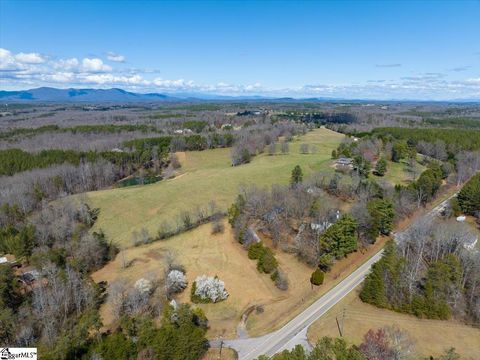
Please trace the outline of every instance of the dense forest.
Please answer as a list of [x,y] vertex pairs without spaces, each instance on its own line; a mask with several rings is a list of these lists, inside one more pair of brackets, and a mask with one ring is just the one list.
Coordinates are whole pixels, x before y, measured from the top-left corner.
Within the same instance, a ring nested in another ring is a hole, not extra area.
[[427,128],[377,128],[372,131],[372,134],[384,139],[392,136],[394,139],[407,141],[411,145],[416,145],[423,141],[434,144],[438,141],[442,141],[446,146],[447,153],[450,157],[454,157],[460,150],[467,150],[471,151],[480,149],[480,131],[469,129],[449,129]]
[[462,188],[458,194],[457,197],[458,204],[463,213],[471,215],[478,217],[480,210],[480,174],[477,174],[470,179]]

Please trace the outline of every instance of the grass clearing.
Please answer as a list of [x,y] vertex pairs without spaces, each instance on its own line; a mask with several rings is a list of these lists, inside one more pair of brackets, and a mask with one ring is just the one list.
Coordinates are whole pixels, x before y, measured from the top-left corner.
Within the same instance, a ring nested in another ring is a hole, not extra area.
[[[387,171],[383,177],[373,175],[373,178],[379,181],[385,181],[393,185],[399,184],[402,185],[407,185],[411,183],[413,179],[413,176],[409,169],[408,163],[406,161],[402,161],[398,162],[388,161]],[[416,178],[427,168],[417,162],[415,166],[416,168]]]
[[[153,275],[159,278],[163,277],[164,256],[167,251],[173,251],[177,256],[177,260],[186,268],[189,287],[176,298],[181,302],[190,302],[190,286],[197,276],[205,274],[212,276],[216,275],[225,282],[226,288],[230,295],[227,300],[214,304],[198,304],[205,312],[209,320],[210,328],[207,336],[211,339],[221,336],[225,338],[236,338],[236,330],[243,313],[252,306],[262,306],[263,312],[250,314],[246,326],[250,335],[255,336],[274,330],[288,321],[349,274],[384,244],[380,241],[366,253],[357,252],[336,263],[331,271],[326,275],[324,285],[312,289],[309,279],[313,269],[298,260],[294,255],[278,250],[274,251],[280,266],[287,274],[290,288],[286,291],[278,290],[268,275],[259,273],[256,268],[256,261],[248,259],[246,250],[235,240],[228,224],[223,234],[211,235],[211,225],[207,224],[188,232],[176,236],[164,241],[160,241],[147,245],[125,249],[112,261],[92,275],[95,282],[106,281],[110,283],[123,277],[131,286],[140,278]],[[115,327],[114,321],[108,302],[100,308],[101,319],[107,328]],[[123,257],[132,263],[128,268],[122,268]]]
[[430,355],[438,356],[445,350],[453,346],[465,359],[478,359],[480,348],[480,329],[475,328],[452,321],[419,319],[413,316],[394,312],[363,303],[358,296],[358,290],[351,293],[338,303],[325,315],[310,327],[308,333],[308,340],[314,344],[323,336],[338,337],[339,332],[336,320],[336,315],[342,325],[343,313],[345,309],[345,319],[343,323],[344,337],[350,342],[357,345],[362,342],[364,334],[370,329],[375,329],[390,325],[395,325],[409,333],[416,342],[415,347],[417,352],[425,356]]
[[221,350],[218,348],[210,348],[202,358],[202,360],[234,360],[238,359],[238,355],[237,354],[233,349],[223,347]]
[[[154,236],[157,232],[159,224],[164,221],[174,224],[182,211],[194,211],[198,206],[205,206],[213,199],[223,211],[233,202],[241,185],[254,184],[261,187],[288,183],[293,167],[298,164],[302,167],[305,175],[320,170],[331,170],[331,153],[343,139],[343,135],[324,128],[311,131],[290,143],[290,151],[288,155],[277,155],[269,156],[265,153],[254,157],[251,163],[232,167],[230,160],[230,149],[216,149],[183,153],[180,157],[182,167],[179,177],[149,185],[110,189],[87,193],[87,198],[93,207],[98,207],[102,210],[93,230],[102,229],[113,242],[123,248],[131,246],[131,236],[133,231],[140,231],[143,226]],[[317,149],[314,153],[300,154],[300,146],[304,142]]]

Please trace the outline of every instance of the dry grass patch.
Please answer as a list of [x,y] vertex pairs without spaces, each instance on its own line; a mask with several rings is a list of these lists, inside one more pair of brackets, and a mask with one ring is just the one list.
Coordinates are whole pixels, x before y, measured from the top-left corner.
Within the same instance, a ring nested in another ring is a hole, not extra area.
[[334,264],[331,271],[325,274],[324,285],[312,287],[310,280],[310,276],[314,269],[309,267],[300,261],[294,256],[278,250],[275,255],[279,262],[279,266],[288,274],[289,282],[289,289],[283,298],[263,304],[264,312],[260,313],[255,312],[250,315],[247,322],[247,328],[249,335],[254,336],[262,335],[279,328],[295,317],[316,300],[331,289],[382,248],[388,238],[380,238],[376,243],[367,250],[355,252]]
[[202,358],[202,360],[234,360],[238,359],[238,356],[236,352],[232,349],[228,348],[223,348],[220,352],[220,349],[216,349],[210,348],[207,352]]
[[343,323],[344,336],[351,342],[355,344],[360,344],[365,333],[370,329],[375,329],[390,325],[395,325],[409,333],[416,342],[416,350],[425,356],[430,355],[438,356],[445,350],[453,346],[465,359],[477,359],[480,352],[480,329],[475,328],[451,321],[432,320],[420,319],[412,316],[378,308],[362,302],[358,296],[358,291],[354,291],[333,307],[329,312],[310,327],[308,334],[309,342],[314,343],[323,336],[338,337],[339,333],[335,317],[338,316],[341,325],[342,323],[343,312],[345,308],[345,319]]
[[[168,240],[154,243],[149,245],[123,250],[115,259],[100,270],[93,274],[94,281],[106,281],[110,282],[123,278],[132,284],[141,277],[148,277],[151,273],[158,277],[163,277],[163,256],[168,251],[172,251],[176,254],[178,262],[185,266],[189,283],[189,287],[176,298],[182,302],[190,302],[190,287],[194,279],[198,276],[204,274],[212,276],[216,275],[225,282],[226,288],[230,295],[228,299],[216,304],[201,304],[197,305],[204,310],[210,322],[209,336],[218,336],[235,337],[235,331],[241,315],[251,304],[268,302],[286,295],[275,287],[273,283],[267,275],[260,275],[256,269],[256,263],[248,259],[246,251],[233,238],[228,225],[224,234],[211,235],[211,225],[207,224],[189,232],[179,235]],[[109,307],[107,303],[101,307],[102,319],[107,326],[112,325],[113,321]],[[122,268],[123,257],[132,263],[128,268]]]
[[[248,258],[246,250],[234,239],[228,223],[224,234],[211,235],[211,224],[205,224],[196,229],[166,240],[143,246],[126,249],[117,255],[116,259],[92,275],[95,282],[108,281],[109,283],[122,278],[132,285],[140,278],[152,276],[163,277],[164,257],[167,251],[172,251],[176,254],[178,262],[185,266],[189,283],[189,287],[176,298],[181,302],[190,302],[190,286],[196,277],[203,274],[212,276],[216,275],[225,282],[226,288],[230,295],[227,300],[214,304],[197,304],[205,311],[210,323],[209,338],[214,338],[221,335],[226,338],[236,338],[236,329],[244,312],[252,306],[262,306],[264,311],[260,313],[254,312],[247,321],[247,327],[250,335],[259,335],[278,328],[304,309],[311,303],[346,276],[381,247],[382,241],[363,254],[357,252],[335,264],[332,271],[326,275],[325,284],[312,290],[309,279],[313,269],[298,260],[294,255],[275,250],[275,254],[281,267],[288,276],[289,288],[286,292],[276,288],[269,275],[259,273],[256,268],[256,262]],[[102,306],[100,311],[103,322],[107,327],[113,327],[114,321],[109,304],[107,303]],[[132,262],[128,268],[121,267],[124,262]]]

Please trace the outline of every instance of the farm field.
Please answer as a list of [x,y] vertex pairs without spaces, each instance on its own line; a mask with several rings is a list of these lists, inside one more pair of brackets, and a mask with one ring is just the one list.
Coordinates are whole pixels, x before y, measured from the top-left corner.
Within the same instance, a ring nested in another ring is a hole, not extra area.
[[339,332],[336,320],[337,315],[341,325],[344,309],[346,318],[343,322],[344,337],[353,344],[360,344],[365,333],[370,329],[375,329],[390,325],[395,325],[408,332],[415,341],[415,348],[418,353],[425,356],[430,355],[438,356],[445,350],[453,346],[464,359],[478,359],[478,352],[480,348],[480,330],[472,327],[451,321],[420,319],[412,316],[378,308],[362,302],[358,296],[358,290],[351,293],[333,307],[329,312],[310,327],[308,334],[309,341],[313,344],[324,336],[339,337]]
[[[241,185],[254,184],[261,187],[276,184],[288,183],[293,167],[299,164],[306,175],[315,171],[331,169],[331,153],[345,136],[324,128],[320,128],[312,131],[290,143],[289,155],[276,155],[270,156],[264,153],[254,157],[251,163],[235,167],[231,166],[230,149],[218,149],[189,152],[178,154],[183,167],[176,178],[149,185],[109,189],[87,193],[87,198],[93,207],[98,207],[102,210],[93,230],[102,229],[111,241],[123,248],[131,246],[131,233],[146,228],[152,236],[157,233],[159,224],[166,221],[172,224],[176,222],[180,213],[184,211],[192,211],[201,206],[206,206],[212,199],[221,210],[225,210],[233,201]],[[310,149],[315,148],[315,153],[300,154],[300,145],[304,143],[309,144]]]
[[[163,278],[164,256],[169,251],[174,253],[178,262],[186,267],[186,275],[190,285],[184,292],[176,298],[181,302],[190,302],[190,286],[195,277],[205,274],[212,276],[216,275],[225,282],[226,288],[230,295],[227,300],[214,304],[197,304],[205,311],[210,326],[208,337],[213,339],[219,336],[226,338],[235,338],[237,328],[242,314],[252,306],[262,306],[263,312],[254,311],[249,317],[246,325],[249,335],[253,336],[263,334],[277,328],[292,318],[320,296],[350,273],[383,245],[383,241],[379,241],[364,254],[357,252],[336,263],[331,272],[327,273],[324,285],[312,289],[309,280],[312,269],[291,255],[281,251],[275,251],[275,255],[289,279],[289,289],[285,291],[278,290],[267,274],[260,274],[257,270],[255,261],[248,259],[247,253],[233,237],[230,227],[226,222],[224,234],[211,235],[211,224],[203,225],[193,230],[165,240],[142,246],[125,249],[114,260],[92,275],[94,282],[105,281],[111,283],[123,277],[131,287],[141,277]],[[102,320],[106,327],[114,326],[111,310],[107,302],[101,308]],[[124,260],[132,263],[128,268],[121,267]]]

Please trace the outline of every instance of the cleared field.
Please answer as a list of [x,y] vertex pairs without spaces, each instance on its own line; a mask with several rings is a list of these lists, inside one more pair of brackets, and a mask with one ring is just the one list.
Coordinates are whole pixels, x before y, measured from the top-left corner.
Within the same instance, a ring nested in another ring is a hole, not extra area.
[[[131,235],[134,230],[138,231],[144,226],[152,235],[157,233],[159,224],[164,221],[175,223],[180,213],[184,211],[192,211],[200,206],[205,206],[213,199],[221,209],[225,209],[232,203],[241,185],[255,184],[260,187],[288,182],[293,168],[297,164],[301,166],[305,174],[320,170],[330,169],[331,161],[331,151],[336,148],[343,138],[341,134],[322,128],[310,132],[290,143],[290,151],[288,155],[273,155],[261,154],[255,157],[251,163],[235,167],[230,166],[230,149],[216,149],[197,152],[182,153],[180,157],[182,164],[181,173],[176,178],[149,185],[110,189],[87,193],[87,197],[92,206],[101,208],[101,213],[93,230],[102,229],[110,240],[122,247],[131,247]],[[310,144],[310,149],[315,148],[315,153],[301,154],[299,148],[302,143]]]
[[475,328],[451,321],[431,320],[421,319],[408,315],[377,308],[371,305],[363,303],[358,296],[358,291],[354,291],[333,307],[329,312],[310,327],[308,334],[309,342],[314,343],[320,338],[324,336],[339,337],[339,332],[336,320],[336,316],[343,327],[344,337],[351,343],[358,344],[362,342],[363,335],[370,329],[375,329],[390,325],[395,325],[408,332],[415,341],[416,352],[425,356],[432,355],[437,356],[445,350],[453,346],[465,359],[477,359],[480,352],[480,329]]
[[[393,185],[399,184],[403,185],[407,185],[412,182],[413,178],[413,174],[409,171],[409,167],[406,161],[396,162],[388,161],[387,171],[383,177],[380,177],[373,175],[373,178],[379,181],[385,181]],[[422,165],[416,162],[416,177],[418,177],[426,168]]]
[[[226,288],[230,295],[227,300],[216,304],[198,304],[205,312],[210,322],[209,338],[213,339],[220,335],[226,338],[234,338],[242,315],[251,306],[262,306],[264,312],[251,314],[246,325],[250,335],[258,335],[272,330],[287,322],[330,288],[341,280],[381,247],[384,242],[380,241],[366,253],[357,252],[335,264],[331,272],[326,275],[325,284],[312,290],[309,280],[312,269],[299,261],[293,255],[278,251],[274,251],[281,267],[287,273],[290,288],[286,291],[278,290],[268,275],[259,273],[256,268],[256,262],[248,259],[246,251],[233,239],[228,223],[224,234],[211,235],[211,227],[208,223],[196,229],[166,240],[139,247],[134,247],[123,250],[114,260],[92,275],[95,282],[104,280],[110,283],[123,277],[131,285],[140,278],[152,275],[159,278],[163,277],[164,256],[167,251],[174,251],[179,262],[186,267],[189,284],[198,276],[203,274],[216,275],[225,282]],[[114,325],[111,311],[108,304],[104,304],[100,311],[103,322],[108,328]],[[177,299],[182,302],[190,302],[190,285]],[[123,259],[132,263],[128,268],[122,268]]]

